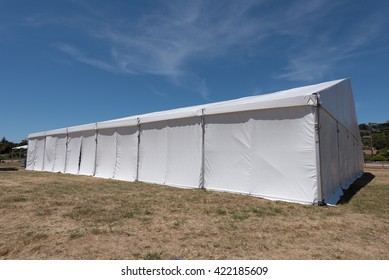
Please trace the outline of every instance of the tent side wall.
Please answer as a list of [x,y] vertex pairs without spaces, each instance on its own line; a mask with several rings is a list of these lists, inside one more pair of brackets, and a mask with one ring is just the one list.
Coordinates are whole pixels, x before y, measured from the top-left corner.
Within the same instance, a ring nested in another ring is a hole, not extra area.
[[81,146],[82,133],[80,132],[70,132],[72,133],[68,133],[67,140],[66,160],[65,167],[65,173],[74,174],[78,174],[79,170]]
[[318,198],[315,141],[315,129],[314,106],[299,106],[295,107],[275,108],[270,109],[206,116],[205,151],[205,188],[209,189],[249,194],[274,199],[278,199],[306,203],[316,203]]
[[65,134],[60,134],[62,135],[57,135],[56,139],[55,154],[53,170],[53,172],[59,172],[64,173],[65,171],[66,156],[67,144],[67,135]]
[[201,117],[189,117],[187,118],[161,121],[157,122],[143,123],[141,119],[140,130],[139,163],[139,181],[186,187],[199,187],[201,171],[202,136]]
[[342,181],[341,177],[342,171],[340,160],[340,137],[338,131],[338,123],[324,111],[320,110],[320,158],[322,199],[324,199],[327,203],[335,201],[344,193],[339,189]]
[[[27,169],[70,173],[132,181],[141,181],[183,187],[202,187],[215,190],[242,193],[268,198],[305,203],[317,203],[324,199],[328,202],[337,200],[342,192],[363,170],[363,157],[350,80],[341,80],[290,90],[269,96],[253,97],[217,103],[108,121],[29,135]],[[317,120],[321,128],[317,131]]]
[[81,158],[78,174],[85,175],[90,175],[90,176],[94,175],[96,163],[95,164],[96,154],[96,139],[97,135],[96,130],[89,130],[87,131],[83,131],[81,134],[81,152],[80,150]]
[[120,180],[133,181],[137,180],[137,170],[138,138],[138,129],[135,125],[131,127],[126,127],[116,128],[116,141],[117,145],[116,158],[116,164],[113,178]]
[[45,142],[45,138],[46,137],[42,136],[41,137],[37,137],[31,138],[28,139],[28,147],[27,154],[26,169],[28,170],[32,170],[39,171],[43,169],[44,150]]
[[56,141],[56,137],[54,136],[48,135],[50,136],[46,136],[45,143],[44,159],[43,170],[46,171],[53,171],[54,166]]
[[195,117],[191,118],[177,119],[167,121],[168,132],[167,135],[167,156],[166,183],[168,185],[177,186],[192,187],[197,188],[200,184],[201,171],[202,153],[202,136],[201,117]]
[[[28,162],[27,169],[37,171],[42,171],[44,167],[45,144],[46,140],[45,136],[44,135],[43,137],[39,137],[31,139],[29,139],[28,148],[28,154],[27,159],[28,157]],[[30,152],[30,146],[33,147]]]
[[117,149],[116,132],[114,128],[104,129],[98,130],[97,137],[97,141],[96,166],[96,172],[94,176],[104,178],[113,178],[114,176],[116,161],[116,151]]
[[159,121],[161,122],[156,122],[144,124],[141,125],[140,135],[139,158],[139,181],[161,184],[165,184],[166,179],[167,159],[167,126],[165,121]]
[[321,182],[322,188],[322,193],[326,203],[334,204],[338,201],[344,190],[362,174],[363,170],[363,152],[355,110],[350,80],[345,80],[340,83],[320,93],[320,151],[320,161],[322,176]]
[[67,129],[59,129],[55,130],[52,130],[45,133],[45,146],[44,157],[43,170],[53,172],[64,172],[65,167],[66,145],[67,133]]
[[138,131],[136,126],[129,127],[107,128],[98,130],[97,137],[96,169],[95,177],[112,178],[121,180],[132,181],[136,181],[137,159]]
[[26,162],[26,169],[29,170],[33,170],[34,168],[35,161],[37,156],[37,148],[36,150],[37,139],[35,138],[32,138],[28,139],[28,141],[27,157]]

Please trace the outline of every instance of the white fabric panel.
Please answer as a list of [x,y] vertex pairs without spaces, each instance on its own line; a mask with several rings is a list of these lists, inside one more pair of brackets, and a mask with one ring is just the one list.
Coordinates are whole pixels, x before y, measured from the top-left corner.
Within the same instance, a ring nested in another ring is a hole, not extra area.
[[235,192],[244,193],[276,199],[295,201],[306,203],[312,203],[317,201],[317,192],[314,120],[312,107],[307,106],[301,107],[285,108],[209,116],[206,117],[205,149],[205,188]]
[[45,148],[44,159],[43,170],[46,171],[53,171],[55,159],[56,139],[56,137],[54,136],[46,136],[46,141]]
[[341,186],[344,187],[343,185],[347,180],[348,175],[347,172],[348,167],[347,164],[347,145],[348,147],[347,138],[347,131],[343,126],[339,125],[339,131],[338,135],[339,139],[339,152],[340,170]]
[[28,148],[27,152],[26,169],[29,170],[34,170],[34,167],[36,159],[38,155],[37,150],[37,145],[38,139],[34,138],[28,140]]
[[168,185],[190,187],[198,188],[200,183],[201,169],[202,147],[202,133],[201,120],[200,116],[195,118],[187,118],[167,121],[168,130],[167,133],[167,166],[165,183]]
[[45,137],[40,137],[42,138],[37,138],[36,148],[36,152],[37,156],[36,155],[34,166],[34,170],[39,171],[43,170],[44,161],[45,147]]
[[102,129],[98,131],[97,140],[97,145],[96,172],[95,176],[105,178],[113,178],[114,176],[116,161],[116,154],[117,150],[116,139],[116,133],[114,127],[109,129]]
[[321,185],[322,189],[323,197],[326,203],[332,204],[336,204],[340,197],[343,193],[340,188],[341,186],[341,179],[340,168],[338,144],[338,126],[336,120],[329,116],[325,111],[321,110],[320,113],[320,156],[321,178]]
[[86,175],[94,175],[95,169],[96,146],[96,131],[94,130],[90,130],[88,131],[84,131],[82,132],[81,153],[81,160],[80,165],[79,174]]
[[189,187],[198,187],[200,182],[201,162],[201,140],[202,134],[200,117],[195,118],[189,118],[142,124],[141,129],[139,176],[139,180],[141,181],[178,186]]
[[66,134],[56,135],[55,157],[53,171],[56,172],[61,172],[61,173],[65,171],[66,148],[67,137]]
[[251,184],[252,188],[251,193],[255,195],[278,199],[308,203],[316,203],[318,198],[315,141],[314,110],[313,106],[296,107],[258,111],[253,118],[253,134],[251,143],[252,155],[252,166],[251,171],[252,179]]
[[125,127],[117,128],[116,131],[117,154],[116,161],[116,166],[114,176],[115,179],[130,181],[136,181],[137,163],[138,137],[138,130],[136,126],[132,127]]
[[351,183],[355,180],[360,172],[360,170],[356,170],[359,166],[358,161],[359,155],[355,153],[355,147],[354,140],[351,133],[347,129],[342,126],[339,126],[340,134],[339,132],[340,147],[341,179],[342,177],[341,185],[343,189],[347,189]]
[[222,114],[218,115],[208,116],[205,119],[205,188],[212,189],[244,193],[250,193],[250,179],[251,157],[251,151],[250,146],[251,142],[250,127],[250,117],[253,112],[246,112],[244,113]]
[[66,155],[66,160],[65,173],[76,174],[78,174],[79,170],[80,157],[81,147],[81,143],[82,139],[81,132],[76,132],[74,133],[69,133],[68,135],[68,139]]
[[347,173],[346,186],[344,187],[348,188],[349,186],[353,181],[353,139],[352,135],[348,130],[347,133],[347,137],[346,156],[346,166],[347,168],[346,175]]
[[149,182],[161,184],[164,184],[166,179],[167,159],[167,128],[165,120],[160,122],[141,124],[141,139],[139,149],[139,181]]

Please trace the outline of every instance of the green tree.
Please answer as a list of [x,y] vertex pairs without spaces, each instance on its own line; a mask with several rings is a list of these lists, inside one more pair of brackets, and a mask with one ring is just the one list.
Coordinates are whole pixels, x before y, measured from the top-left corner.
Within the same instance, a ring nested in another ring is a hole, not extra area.
[[375,148],[379,150],[382,149],[388,148],[389,150],[389,130],[387,130],[377,133],[373,133],[372,137],[373,139],[373,144]]
[[0,142],[0,154],[8,154],[10,153],[12,149],[12,144],[14,143],[9,142],[4,136]]

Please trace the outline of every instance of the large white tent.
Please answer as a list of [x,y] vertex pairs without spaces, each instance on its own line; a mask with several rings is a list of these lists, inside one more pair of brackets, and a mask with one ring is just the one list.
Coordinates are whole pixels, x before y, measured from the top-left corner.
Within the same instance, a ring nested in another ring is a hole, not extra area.
[[335,204],[348,186],[363,172],[363,157],[350,79],[343,79],[274,93],[203,105],[142,115],[37,133],[29,134],[27,169],[87,175],[130,181],[140,181],[180,187],[198,188],[247,194],[272,199],[314,204],[319,204],[323,202]]

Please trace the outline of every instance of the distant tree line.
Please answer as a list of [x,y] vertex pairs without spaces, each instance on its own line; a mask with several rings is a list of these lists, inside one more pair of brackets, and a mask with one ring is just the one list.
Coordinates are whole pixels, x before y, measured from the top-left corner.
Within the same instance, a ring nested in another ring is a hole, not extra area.
[[26,140],[24,140],[18,143],[15,143],[7,140],[6,137],[3,137],[0,142],[0,158],[3,159],[7,159],[11,157],[12,149],[13,148],[19,146],[27,145],[28,141]]
[[365,157],[366,160],[389,160],[389,121],[385,123],[378,123],[360,124],[359,127],[363,144],[365,150],[371,150],[373,149],[377,151],[373,157],[369,157],[367,154]]

